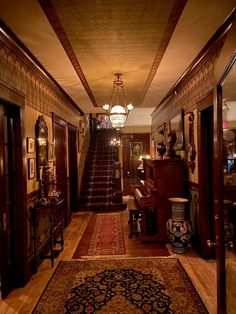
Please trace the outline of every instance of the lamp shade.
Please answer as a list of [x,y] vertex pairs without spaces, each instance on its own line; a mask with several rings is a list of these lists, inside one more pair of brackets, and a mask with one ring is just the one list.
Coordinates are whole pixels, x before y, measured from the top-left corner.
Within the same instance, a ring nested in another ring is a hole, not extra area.
[[120,73],[116,73],[115,76],[115,80],[113,84],[113,91],[110,105],[106,104],[102,107],[108,112],[110,120],[110,121],[113,127],[117,129],[119,129],[125,126],[125,124],[129,111],[133,109],[133,105],[131,104],[130,103],[127,107],[123,88],[123,82],[121,78],[122,74]]
[[116,114],[114,113],[121,114],[126,114],[125,108],[123,106],[119,105],[116,105],[112,107],[110,111],[110,114]]

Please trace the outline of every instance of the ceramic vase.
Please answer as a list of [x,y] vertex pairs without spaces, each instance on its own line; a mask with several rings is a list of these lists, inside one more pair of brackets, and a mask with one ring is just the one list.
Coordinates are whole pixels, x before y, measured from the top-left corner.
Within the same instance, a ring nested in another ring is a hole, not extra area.
[[172,218],[168,220],[166,225],[167,235],[169,240],[172,245],[172,251],[175,253],[184,253],[186,252],[186,248],[190,240],[192,233],[191,226],[189,221],[185,220],[185,207],[188,201],[188,199],[182,198],[170,198],[169,201],[171,202],[172,208]]

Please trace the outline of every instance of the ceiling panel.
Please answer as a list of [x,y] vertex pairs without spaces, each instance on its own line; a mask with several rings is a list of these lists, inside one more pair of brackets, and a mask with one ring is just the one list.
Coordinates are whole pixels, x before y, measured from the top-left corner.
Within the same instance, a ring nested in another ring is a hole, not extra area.
[[151,111],[161,100],[223,22],[228,15],[235,6],[235,0],[218,1],[214,0],[154,0],[121,0],[117,1],[105,0],[19,0],[15,1],[0,1],[0,17],[4,22],[28,48],[85,113],[102,111],[101,105],[110,101],[115,71],[123,73],[124,88],[128,102],[132,102],[136,108],[130,114],[128,121],[131,125],[139,124],[145,108]]

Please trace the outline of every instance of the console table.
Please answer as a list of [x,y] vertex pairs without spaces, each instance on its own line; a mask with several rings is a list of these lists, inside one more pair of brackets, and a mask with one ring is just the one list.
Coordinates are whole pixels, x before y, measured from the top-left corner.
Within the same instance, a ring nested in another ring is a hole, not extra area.
[[[63,251],[64,242],[63,235],[63,206],[64,200],[62,199],[53,205],[49,206],[38,206],[34,207],[31,211],[32,215],[33,233],[32,239],[33,241],[33,272],[37,272],[37,267],[40,259],[49,258],[51,261],[51,266],[54,267],[54,260],[57,252],[53,249],[58,242],[61,246],[61,251]],[[49,228],[48,233],[45,237],[43,244],[39,245],[39,232],[38,227],[39,219],[47,216],[49,219]]]

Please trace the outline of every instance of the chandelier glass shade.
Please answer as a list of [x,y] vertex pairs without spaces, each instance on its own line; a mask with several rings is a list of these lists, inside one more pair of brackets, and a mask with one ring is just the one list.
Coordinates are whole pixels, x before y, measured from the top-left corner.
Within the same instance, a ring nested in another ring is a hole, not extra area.
[[113,83],[113,91],[112,93],[110,105],[106,103],[103,107],[107,112],[109,116],[112,127],[119,129],[125,126],[125,125],[129,111],[133,109],[133,105],[132,104],[126,105],[126,101],[124,91],[122,77],[121,79],[122,74],[121,73],[117,73],[113,75],[115,75],[115,79]]

